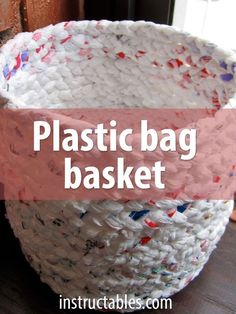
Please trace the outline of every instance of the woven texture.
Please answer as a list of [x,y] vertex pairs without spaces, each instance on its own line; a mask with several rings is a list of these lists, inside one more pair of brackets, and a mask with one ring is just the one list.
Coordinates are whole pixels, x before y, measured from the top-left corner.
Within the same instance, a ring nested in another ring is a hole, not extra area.
[[[212,44],[178,31],[171,27],[142,22],[131,22],[85,21],[63,23],[30,33],[20,34],[6,44],[0,51],[0,64],[2,68],[0,75],[0,104],[10,107],[30,108],[109,107],[147,107],[220,108],[226,104],[235,91],[235,77],[236,61],[233,53],[222,50]],[[117,294],[141,298],[144,302],[147,297],[169,296],[183,288],[200,272],[223,233],[233,206],[233,201],[203,201],[189,202],[167,201],[157,202],[153,201],[125,202],[103,200],[105,201],[63,202],[6,202],[7,214],[15,234],[20,240],[25,256],[44,281],[50,285],[55,292],[72,297],[100,297],[105,295],[111,297]]]

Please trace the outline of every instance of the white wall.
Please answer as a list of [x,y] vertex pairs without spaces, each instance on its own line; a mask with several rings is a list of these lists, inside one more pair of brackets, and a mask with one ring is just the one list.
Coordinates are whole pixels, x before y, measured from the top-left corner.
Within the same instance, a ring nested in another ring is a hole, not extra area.
[[222,46],[230,48],[236,49],[236,0],[176,0],[175,8],[174,13],[173,25],[180,27],[180,28],[193,34],[199,36],[206,38]]

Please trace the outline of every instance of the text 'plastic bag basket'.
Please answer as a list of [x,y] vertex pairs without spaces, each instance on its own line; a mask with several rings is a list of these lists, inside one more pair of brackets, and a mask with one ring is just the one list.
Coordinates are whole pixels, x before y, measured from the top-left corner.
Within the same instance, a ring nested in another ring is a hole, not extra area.
[[[145,22],[133,22],[83,21],[81,22],[69,22],[47,27],[31,33],[21,33],[2,47],[0,54],[0,103],[5,106],[27,108],[113,107],[127,108],[140,107],[158,108],[171,107],[196,108],[200,106],[204,108],[220,108],[226,104],[235,91],[235,58],[232,53],[220,49],[214,45],[168,26],[157,25]],[[7,214],[15,234],[19,238],[24,253],[30,263],[39,274],[42,280],[50,285],[55,292],[71,297],[111,297],[117,294],[141,299],[144,305],[146,297],[156,298],[169,296],[186,286],[200,271],[223,233],[233,205],[233,201],[198,201],[186,203],[178,201],[132,201],[128,202],[105,200],[103,201],[53,202],[47,201],[22,203],[14,201],[6,202]],[[158,229],[147,223],[147,221],[160,220]]]

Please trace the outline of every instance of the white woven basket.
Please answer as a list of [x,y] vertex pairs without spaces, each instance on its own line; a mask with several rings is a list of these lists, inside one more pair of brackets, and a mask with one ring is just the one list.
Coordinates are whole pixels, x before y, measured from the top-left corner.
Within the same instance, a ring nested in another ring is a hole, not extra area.
[[[219,108],[226,104],[235,90],[235,73],[236,65],[233,53],[222,50],[211,44],[170,27],[143,22],[133,22],[83,21],[63,23],[45,28],[32,33],[19,34],[2,48],[0,54],[0,65],[2,69],[0,76],[0,103],[10,107],[61,108],[76,107],[150,107]],[[147,297],[156,298],[169,296],[183,288],[200,272],[223,233],[233,205],[233,201],[200,201],[185,203],[178,201],[132,201],[128,202],[104,200],[105,201],[55,202],[6,202],[7,214],[15,234],[19,239],[25,256],[40,276],[42,280],[50,285],[55,292],[71,297],[95,297],[121,295],[128,294],[128,298],[141,298],[144,305]],[[148,221],[159,222],[158,228],[153,227]]]

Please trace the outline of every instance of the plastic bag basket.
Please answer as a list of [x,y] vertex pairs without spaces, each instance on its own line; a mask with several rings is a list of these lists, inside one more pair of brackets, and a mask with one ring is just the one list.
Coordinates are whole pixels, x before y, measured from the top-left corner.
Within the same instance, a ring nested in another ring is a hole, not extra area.
[[[236,62],[232,52],[223,50],[208,42],[179,31],[171,27],[144,22],[133,22],[84,21],[80,22],[68,22],[44,28],[31,33],[20,34],[3,46],[0,52],[0,105],[26,108],[31,107],[67,108],[72,106],[85,107],[180,107],[195,108],[199,106],[219,109],[226,104],[235,91],[235,76]],[[7,214],[15,234],[19,239],[24,253],[27,259],[40,276],[54,291],[68,297],[90,297],[99,298],[105,295],[109,297],[116,295],[140,298],[144,305],[147,297],[154,298],[170,296],[184,287],[200,272],[223,233],[234,202],[214,201],[200,201],[185,203],[178,201],[163,201],[157,202],[150,200],[124,202],[106,200],[101,201],[33,202],[23,203],[10,201],[6,202]],[[155,229],[146,222],[158,220],[162,223]]]

